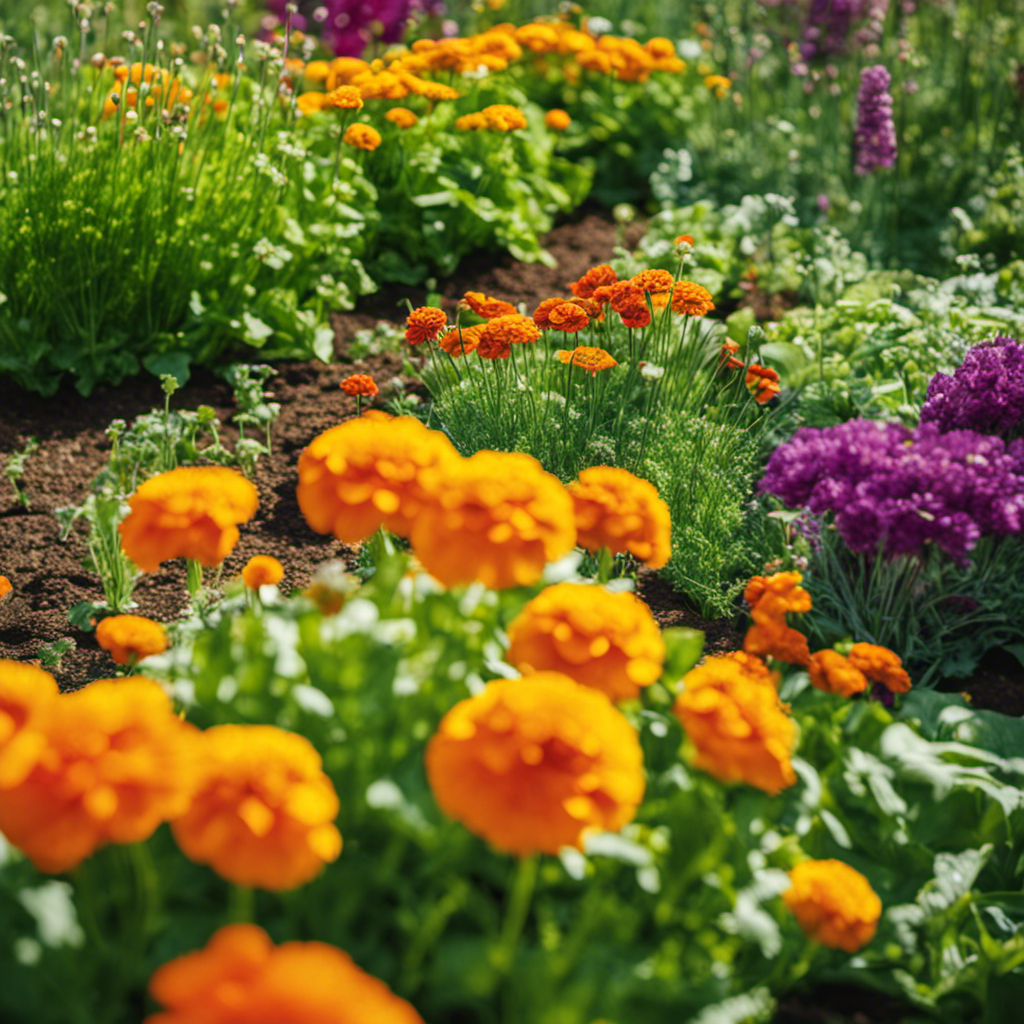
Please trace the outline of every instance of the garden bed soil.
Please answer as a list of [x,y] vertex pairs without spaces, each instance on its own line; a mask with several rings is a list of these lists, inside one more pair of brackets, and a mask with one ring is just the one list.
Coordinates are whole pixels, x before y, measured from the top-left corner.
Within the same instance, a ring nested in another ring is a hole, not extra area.
[[[53,671],[63,690],[74,690],[93,679],[112,676],[117,667],[90,634],[70,625],[66,613],[76,603],[103,599],[98,576],[82,568],[85,550],[80,529],[62,543],[54,509],[81,503],[110,452],[104,428],[116,417],[129,421],[164,404],[159,382],[146,375],[113,387],[101,387],[85,399],[67,385],[49,399],[24,392],[0,380],[0,400],[6,412],[0,426],[0,455],[21,451],[31,436],[40,446],[28,459],[21,484],[31,505],[22,509],[8,480],[0,478],[0,573],[9,577],[15,590],[0,607],[0,657],[38,663],[40,645],[71,637],[76,645]],[[354,312],[334,315],[335,362],[278,363],[266,387],[282,410],[273,432],[273,452],[259,460],[254,478],[261,499],[257,517],[242,526],[240,542],[224,564],[225,576],[233,576],[255,554],[271,554],[284,564],[284,591],[305,587],[315,566],[332,557],[354,563],[355,549],[311,531],[300,514],[295,496],[297,459],[303,449],[318,433],[356,414],[355,401],[340,391],[339,382],[353,372],[370,373],[381,386],[398,376],[407,389],[417,386],[402,374],[402,357],[388,352],[353,362],[347,350],[354,333],[384,320],[403,322],[407,300],[422,305],[427,290],[404,287],[386,288],[362,301]],[[442,303],[451,313],[464,291],[473,290],[532,307],[546,297],[567,293],[568,284],[592,266],[607,261],[622,238],[608,217],[586,210],[551,232],[544,242],[558,265],[520,264],[505,256],[466,265],[441,286]],[[858,990],[828,987],[784,999],[775,1024],[897,1024],[910,1015],[896,1002]],[[662,626],[685,626],[703,630],[710,654],[737,649],[743,639],[739,621],[705,620],[660,577],[646,570],[639,574],[638,591]],[[964,692],[975,706],[1014,715],[1024,715],[1024,671],[1012,657],[993,654],[970,680],[951,683],[947,688]],[[136,612],[161,621],[173,620],[183,611],[185,592],[184,566],[170,563],[156,573],[143,575],[135,588]],[[215,375],[201,370],[172,397],[173,409],[193,410],[203,403],[216,409],[223,439],[230,447],[238,433],[228,424],[234,409],[231,388]],[[625,244],[634,244],[643,228],[636,224],[626,233]]]

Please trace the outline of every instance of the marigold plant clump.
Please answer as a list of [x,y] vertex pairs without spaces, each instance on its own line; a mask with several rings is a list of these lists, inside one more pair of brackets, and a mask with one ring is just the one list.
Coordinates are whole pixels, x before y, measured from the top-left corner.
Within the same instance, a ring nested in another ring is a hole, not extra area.
[[[0,831],[29,857],[39,870],[54,873],[71,870],[100,846],[110,843],[133,843],[147,839],[163,821],[174,819],[187,809],[198,778],[195,732],[175,716],[170,701],[159,685],[143,676],[120,680],[102,680],[53,701],[33,724],[27,717],[22,728],[41,735],[44,749],[28,760],[23,740],[20,763],[13,766],[0,751]],[[11,684],[1,683],[0,694]]]
[[125,553],[144,571],[155,572],[163,561],[179,557],[193,559],[204,566],[218,566],[233,549],[239,538],[237,526],[255,516],[258,503],[257,489],[237,471],[223,467],[186,467],[169,471],[146,480],[128,500],[130,511],[119,527]]
[[524,856],[539,852],[555,854],[564,846],[581,847],[588,830],[616,831],[632,819],[643,796],[645,785],[642,755],[636,731],[603,695],[557,673],[546,672],[522,678],[492,681],[480,694],[460,702],[443,718],[426,750],[427,779],[442,810],[500,850]]
[[305,1024],[423,1024],[422,1019],[408,1003],[393,994],[385,984],[357,967],[343,951],[321,942],[287,942],[275,947],[263,929],[251,924],[235,924],[220,928],[201,951],[186,954],[161,966],[150,979],[150,994],[165,1009],[146,1018],[145,1024],[249,1024],[265,1022],[301,1022]]
[[298,462],[298,504],[308,524],[318,533],[331,533],[340,540],[353,543],[366,539],[382,526],[398,535],[408,535],[414,521],[431,496],[424,481],[427,469],[458,460],[458,455],[443,434],[426,428],[411,416],[382,421],[364,418],[346,422],[317,436],[303,452]]
[[105,618],[97,625],[95,635],[99,646],[108,651],[115,662],[119,664],[127,664],[164,651],[168,645],[167,635],[161,625],[147,618],[134,615],[118,615]]
[[632,699],[661,676],[665,655],[665,646],[658,626],[646,605],[633,594],[626,592],[613,593],[599,586],[569,583],[561,583],[546,589],[527,604],[509,626],[508,662],[524,673],[554,671],[568,676],[577,682],[602,692],[614,701]]
[[809,936],[824,945],[853,954],[866,946],[875,935],[882,910],[881,900],[861,873],[838,860],[806,860],[796,865],[790,873],[791,887],[783,893],[783,898],[800,925]]
[[584,470],[568,488],[574,507],[574,515],[580,546],[595,552],[607,547],[612,554],[629,553],[650,568],[657,569],[667,564],[671,551],[671,525],[668,507],[652,484],[622,469],[605,466],[598,466]]
[[305,737],[270,726],[224,726],[207,729],[201,736],[202,775],[194,797],[186,813],[171,825],[181,850],[195,862],[208,864],[221,876],[237,884],[273,890],[292,889],[309,881],[341,853],[342,839],[334,823],[340,806],[331,782],[322,771],[320,756]]

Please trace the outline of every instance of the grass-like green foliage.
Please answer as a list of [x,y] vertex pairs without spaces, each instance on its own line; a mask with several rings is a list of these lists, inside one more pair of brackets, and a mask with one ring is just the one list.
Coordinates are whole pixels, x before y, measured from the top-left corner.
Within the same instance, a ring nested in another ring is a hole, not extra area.
[[[427,1023],[589,1024],[598,1018],[649,1024],[771,1020],[775,999],[799,984],[840,977],[912,999],[923,1020],[976,1024],[990,1005],[1004,1005],[1020,981],[1022,848],[1021,723],[968,709],[956,698],[914,692],[892,713],[873,700],[849,701],[811,689],[803,672],[788,673],[781,690],[799,725],[798,782],[775,798],[743,785],[725,786],[693,767],[687,740],[670,709],[681,676],[700,656],[700,634],[668,636],[673,653],[663,679],[622,709],[640,733],[648,786],[636,820],[617,834],[595,834],[581,851],[542,857],[521,930],[508,928],[508,907],[531,871],[443,816],[430,793],[422,763],[426,743],[449,708],[510,668],[503,663],[505,627],[535,589],[493,593],[476,586],[448,593],[389,554],[338,614],[324,616],[304,597],[271,597],[253,610],[238,591],[175,629],[171,651],[146,661],[145,672],[166,681],[195,725],[270,724],[302,733],[316,746],[341,800],[342,855],[314,881],[293,893],[255,893],[251,917],[277,940],[311,939],[333,943],[411,1002]],[[136,1024],[150,1007],[142,993],[155,967],[204,944],[237,903],[230,884],[182,857],[165,825],[147,843],[101,850],[57,888],[10,848],[0,860],[0,971],[19,983],[0,987],[0,1017],[12,1024]],[[839,858],[865,873],[886,907],[878,937],[856,958],[810,943],[780,900],[790,867],[806,856]],[[39,925],[28,892],[46,894],[65,927]],[[130,947],[110,937],[132,934]]]

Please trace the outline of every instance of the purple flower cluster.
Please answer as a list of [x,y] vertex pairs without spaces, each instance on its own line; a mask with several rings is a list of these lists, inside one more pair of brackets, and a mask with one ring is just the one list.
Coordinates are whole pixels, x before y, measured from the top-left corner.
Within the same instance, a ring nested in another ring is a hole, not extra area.
[[969,350],[961,364],[952,375],[940,373],[931,378],[921,416],[921,424],[933,423],[942,431],[969,430],[1009,437],[1020,431],[1024,418],[1024,345],[1012,338],[999,336],[992,341],[982,343]]
[[862,70],[860,87],[858,93],[858,110],[854,141],[855,159],[855,172],[859,175],[866,175],[879,168],[888,168],[894,165],[897,153],[897,142],[892,113],[892,99],[889,91],[891,82],[890,74],[883,65],[876,65]]
[[795,507],[803,506],[818,514],[832,512],[835,525],[850,550],[873,554],[881,545],[888,556],[920,553],[928,541],[938,546],[962,563],[981,536],[1019,533],[1024,525],[1024,440],[1006,444],[1002,439],[962,429],[942,434],[934,425],[923,425],[913,432],[902,426],[858,419],[826,429],[803,428],[773,453],[759,487]]
[[823,56],[840,53],[845,50],[852,20],[859,15],[863,0],[811,0],[804,29],[800,50],[803,57],[808,60]]
[[[300,12],[292,16],[292,28],[319,34],[324,47],[339,56],[361,56],[372,42],[394,43],[401,40],[411,17],[419,13],[435,14],[444,8],[437,0],[317,0],[316,4],[309,2],[299,3]],[[263,26],[272,29],[285,24],[287,16],[286,7],[289,0],[269,0],[268,7],[271,13],[270,23]]]

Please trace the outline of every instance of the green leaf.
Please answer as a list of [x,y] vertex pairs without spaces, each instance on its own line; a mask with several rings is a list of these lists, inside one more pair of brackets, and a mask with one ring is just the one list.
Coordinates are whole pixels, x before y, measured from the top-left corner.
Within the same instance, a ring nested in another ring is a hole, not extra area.
[[179,388],[184,386],[190,378],[191,355],[187,352],[178,350],[154,354],[143,358],[143,367],[157,378],[167,373],[174,378]]
[[704,633],[698,630],[682,627],[673,627],[663,630],[662,636],[666,649],[666,656],[663,677],[670,683],[675,683],[694,667],[702,655],[704,643]]
[[243,312],[242,319],[245,329],[243,335],[245,341],[256,347],[261,347],[273,333],[273,329],[263,321],[249,312]]

